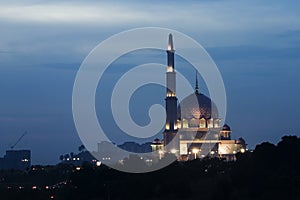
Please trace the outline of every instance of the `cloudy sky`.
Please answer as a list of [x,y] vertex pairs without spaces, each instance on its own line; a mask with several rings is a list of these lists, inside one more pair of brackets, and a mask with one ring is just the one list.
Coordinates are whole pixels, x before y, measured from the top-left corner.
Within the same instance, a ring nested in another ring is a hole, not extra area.
[[217,65],[222,75],[227,92],[228,108],[226,122],[233,128],[233,138],[244,137],[251,148],[262,141],[278,142],[282,135],[289,134],[300,135],[300,126],[298,114],[300,110],[299,76],[300,72],[300,2],[295,0],[279,1],[281,0],[251,1],[242,0],[158,1],[145,2],[139,1],[55,1],[31,0],[13,1],[0,1],[0,157],[12,145],[25,130],[29,133],[16,148],[31,148],[34,163],[56,163],[60,154],[76,151],[81,143],[77,135],[72,116],[72,89],[76,74],[82,61],[95,46],[113,34],[133,28],[151,26],[175,29],[188,35],[204,46]]

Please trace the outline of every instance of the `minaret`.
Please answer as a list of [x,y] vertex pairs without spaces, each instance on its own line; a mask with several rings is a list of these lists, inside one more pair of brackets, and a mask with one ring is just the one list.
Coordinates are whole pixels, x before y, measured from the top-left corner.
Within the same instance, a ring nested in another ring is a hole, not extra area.
[[198,73],[196,69],[196,78],[195,91],[196,94],[199,94],[198,79]]
[[164,133],[164,146],[169,145],[167,146],[169,147],[164,149],[168,152],[172,151],[174,154],[174,150],[179,151],[179,143],[175,138],[176,135],[178,130],[177,123],[177,107],[176,86],[176,73],[174,69],[174,56],[175,50],[174,50],[172,34],[169,34],[168,48],[166,52],[167,52],[167,62],[166,83],[167,87],[166,92],[166,125]]

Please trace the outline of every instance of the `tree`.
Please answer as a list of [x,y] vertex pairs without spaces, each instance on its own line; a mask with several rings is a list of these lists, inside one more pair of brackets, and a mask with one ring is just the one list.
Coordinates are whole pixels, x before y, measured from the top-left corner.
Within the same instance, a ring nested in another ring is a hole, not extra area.
[[70,155],[71,158],[74,158],[75,155],[74,152],[71,152]]
[[83,144],[78,147],[78,151],[81,152],[85,150],[85,146]]
[[69,154],[65,154],[64,157],[65,160],[67,160],[71,157],[70,156]]

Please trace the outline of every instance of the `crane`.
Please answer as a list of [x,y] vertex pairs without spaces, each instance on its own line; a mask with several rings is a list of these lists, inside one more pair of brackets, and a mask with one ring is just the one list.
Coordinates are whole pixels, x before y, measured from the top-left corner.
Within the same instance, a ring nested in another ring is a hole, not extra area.
[[27,133],[27,131],[26,131],[20,136],[22,137],[18,137],[20,138],[15,142],[15,144],[10,147],[12,151],[14,148],[22,139]]

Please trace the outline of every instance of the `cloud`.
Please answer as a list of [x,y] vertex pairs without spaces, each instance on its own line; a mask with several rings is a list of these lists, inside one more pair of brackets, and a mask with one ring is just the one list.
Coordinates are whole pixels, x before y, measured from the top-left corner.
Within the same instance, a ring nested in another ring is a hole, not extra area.
[[134,10],[129,7],[125,5],[105,4],[94,3],[94,4],[78,4],[57,3],[53,4],[46,3],[48,4],[21,5],[8,5],[0,7],[0,18],[8,20],[15,22],[25,22],[48,23],[69,23],[73,24],[84,23],[115,25],[130,21],[141,22],[151,20],[153,17],[145,12]]
[[33,0],[33,3],[21,4],[5,4],[0,7],[0,18],[10,21],[15,22],[51,23],[86,24],[101,25],[121,25],[125,23],[142,24],[149,24],[153,23],[160,24],[186,26],[196,29],[206,29],[227,31],[234,30],[251,30],[259,28],[264,28],[276,25],[285,25],[288,19],[289,24],[299,22],[294,16],[295,12],[288,12],[280,7],[271,4],[255,3],[248,3],[244,1],[213,1],[169,2],[143,3],[138,1],[120,2],[101,3],[93,1],[78,1],[71,4],[66,1],[55,1],[40,3],[35,3]]

